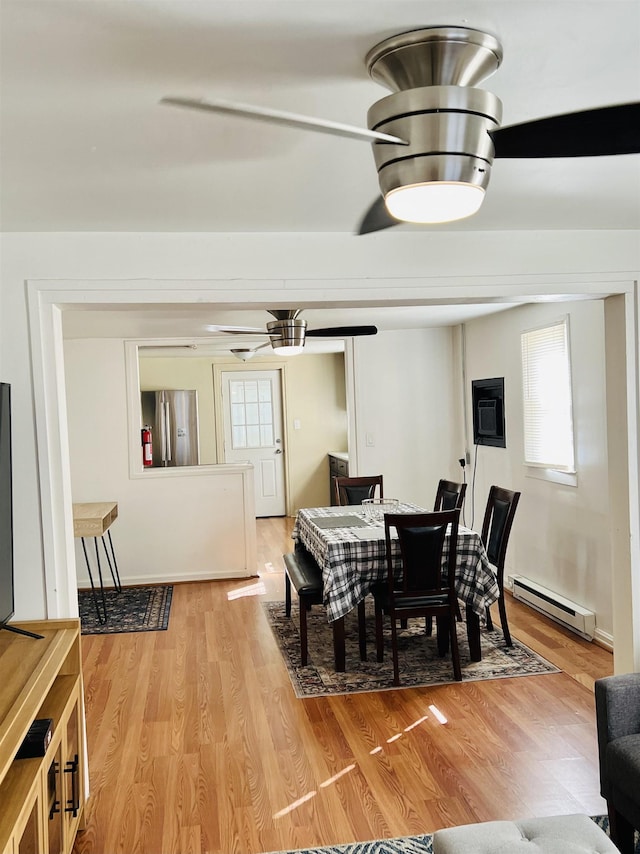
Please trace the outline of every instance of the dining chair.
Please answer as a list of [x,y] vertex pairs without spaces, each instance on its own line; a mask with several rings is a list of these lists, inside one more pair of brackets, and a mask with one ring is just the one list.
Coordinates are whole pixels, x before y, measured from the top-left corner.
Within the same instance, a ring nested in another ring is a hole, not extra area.
[[[456,625],[456,606],[455,573],[457,550],[457,537],[460,509],[456,509],[430,513],[385,514],[385,540],[387,575],[386,589],[377,591],[375,602],[377,660],[383,661],[383,615],[387,614],[391,621],[394,685],[400,685],[398,651],[397,621],[416,617],[435,618],[438,653],[444,657],[450,645],[455,680],[462,680]],[[445,541],[449,525],[448,553],[444,562]],[[397,575],[398,559],[402,571]],[[393,534],[394,530],[397,534],[397,543]]]
[[[504,568],[506,552],[513,521],[521,493],[492,485],[489,492],[482,528],[481,538],[486,551],[489,562],[495,567],[499,591],[498,605],[503,634],[507,646],[513,646],[508,624],[504,596]],[[491,632],[493,625],[489,607],[486,613],[487,627]]]
[[[434,512],[449,510],[457,508],[463,509],[467,484],[454,482],[444,479],[440,479],[438,484],[434,506]],[[456,617],[458,622],[462,621],[462,617],[459,605],[460,604],[456,603]],[[431,635],[432,625],[432,621],[428,619],[427,626],[427,633]]]
[[376,497],[383,498],[383,475],[377,475],[375,476],[351,477],[343,476],[335,478],[335,487],[337,504],[342,506],[349,505],[361,505],[363,500]]
[[[361,505],[363,500],[376,497],[383,498],[383,475],[352,477],[345,476],[335,477],[336,502],[338,506]],[[363,599],[358,605],[359,640],[361,659],[366,660],[366,626],[365,603]]]
[[466,483],[458,483],[440,478],[437,489],[434,507],[435,512],[463,507],[467,485]]

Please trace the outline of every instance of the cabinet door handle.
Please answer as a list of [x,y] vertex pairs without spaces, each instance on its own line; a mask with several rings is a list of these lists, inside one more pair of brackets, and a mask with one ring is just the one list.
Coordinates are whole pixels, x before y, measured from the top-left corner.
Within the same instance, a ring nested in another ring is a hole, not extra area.
[[59,773],[59,763],[55,760],[50,767],[49,776],[53,776],[53,787],[54,785],[53,800],[50,805],[49,814],[49,820],[52,820],[54,815],[60,812],[60,808],[61,804],[60,800],[56,797],[58,792],[58,786],[57,777]]
[[66,762],[64,772],[71,775],[71,799],[67,799],[65,808],[65,812],[71,812],[74,818],[77,817],[79,809],[79,787],[78,783],[79,761],[78,755],[75,753],[73,761]]

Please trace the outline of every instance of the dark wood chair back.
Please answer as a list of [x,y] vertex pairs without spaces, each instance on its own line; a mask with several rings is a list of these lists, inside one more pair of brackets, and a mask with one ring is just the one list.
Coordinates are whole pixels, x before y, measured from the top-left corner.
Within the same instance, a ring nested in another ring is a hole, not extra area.
[[[507,619],[504,592],[504,570],[506,551],[515,514],[521,493],[492,485],[489,492],[483,523],[481,537],[490,562],[496,569],[496,574],[500,593],[498,603],[502,629],[507,646],[513,646]],[[493,627],[490,611],[487,608],[487,628],[492,631]]]
[[490,562],[495,566],[498,572],[500,585],[502,587],[501,575],[503,572],[506,552],[513,521],[521,493],[493,485],[490,489],[483,522],[481,537]]
[[443,479],[439,480],[434,507],[434,511],[444,511],[463,507],[467,485],[466,483],[458,483]]
[[336,500],[338,505],[357,505],[361,504],[363,500],[371,498],[383,498],[383,475],[376,476],[356,477],[335,477]]
[[[396,621],[416,617],[436,617],[438,649],[441,655],[445,655],[450,641],[455,679],[462,680],[456,630],[457,597],[455,587],[455,574],[457,551],[457,539],[460,509],[429,513],[385,514],[385,534],[387,573],[387,590],[384,602],[380,603],[379,611],[387,611],[391,620],[394,663],[394,684],[399,685],[398,647]],[[399,554],[393,534],[394,530],[397,534]],[[447,554],[445,558],[445,546],[448,542]]]

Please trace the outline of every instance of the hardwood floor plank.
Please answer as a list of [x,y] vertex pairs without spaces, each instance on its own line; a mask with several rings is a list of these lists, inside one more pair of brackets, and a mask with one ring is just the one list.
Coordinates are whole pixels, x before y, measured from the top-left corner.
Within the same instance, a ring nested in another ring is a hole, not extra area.
[[[446,825],[570,812],[601,813],[606,808],[599,794],[593,679],[612,673],[612,654],[581,639],[508,596],[507,607],[512,634],[562,669],[558,674],[298,700],[260,603],[284,598],[282,553],[291,549],[292,519],[258,519],[258,575],[254,578],[174,585],[170,622],[167,631],[82,637],[91,788],[86,831],[78,835],[74,851],[80,854],[248,854],[429,832]],[[432,707],[447,719],[441,724]]]

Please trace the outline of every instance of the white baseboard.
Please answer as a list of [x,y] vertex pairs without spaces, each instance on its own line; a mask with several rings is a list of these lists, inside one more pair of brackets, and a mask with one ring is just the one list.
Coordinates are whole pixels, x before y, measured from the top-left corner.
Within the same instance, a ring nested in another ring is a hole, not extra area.
[[[193,573],[174,574],[170,577],[162,577],[153,575],[121,576],[121,582],[124,587],[149,585],[168,584],[199,581],[204,582],[222,580],[241,580],[255,577],[256,573],[248,573],[245,575],[238,575],[237,571],[230,571],[228,574],[220,573],[213,576],[206,577],[201,574]],[[91,590],[85,578],[78,585],[78,590]],[[113,587],[113,583],[110,575],[104,578],[105,588]]]
[[593,642],[602,647],[610,652],[614,652],[613,636],[609,633],[597,628],[596,628],[594,633]]

